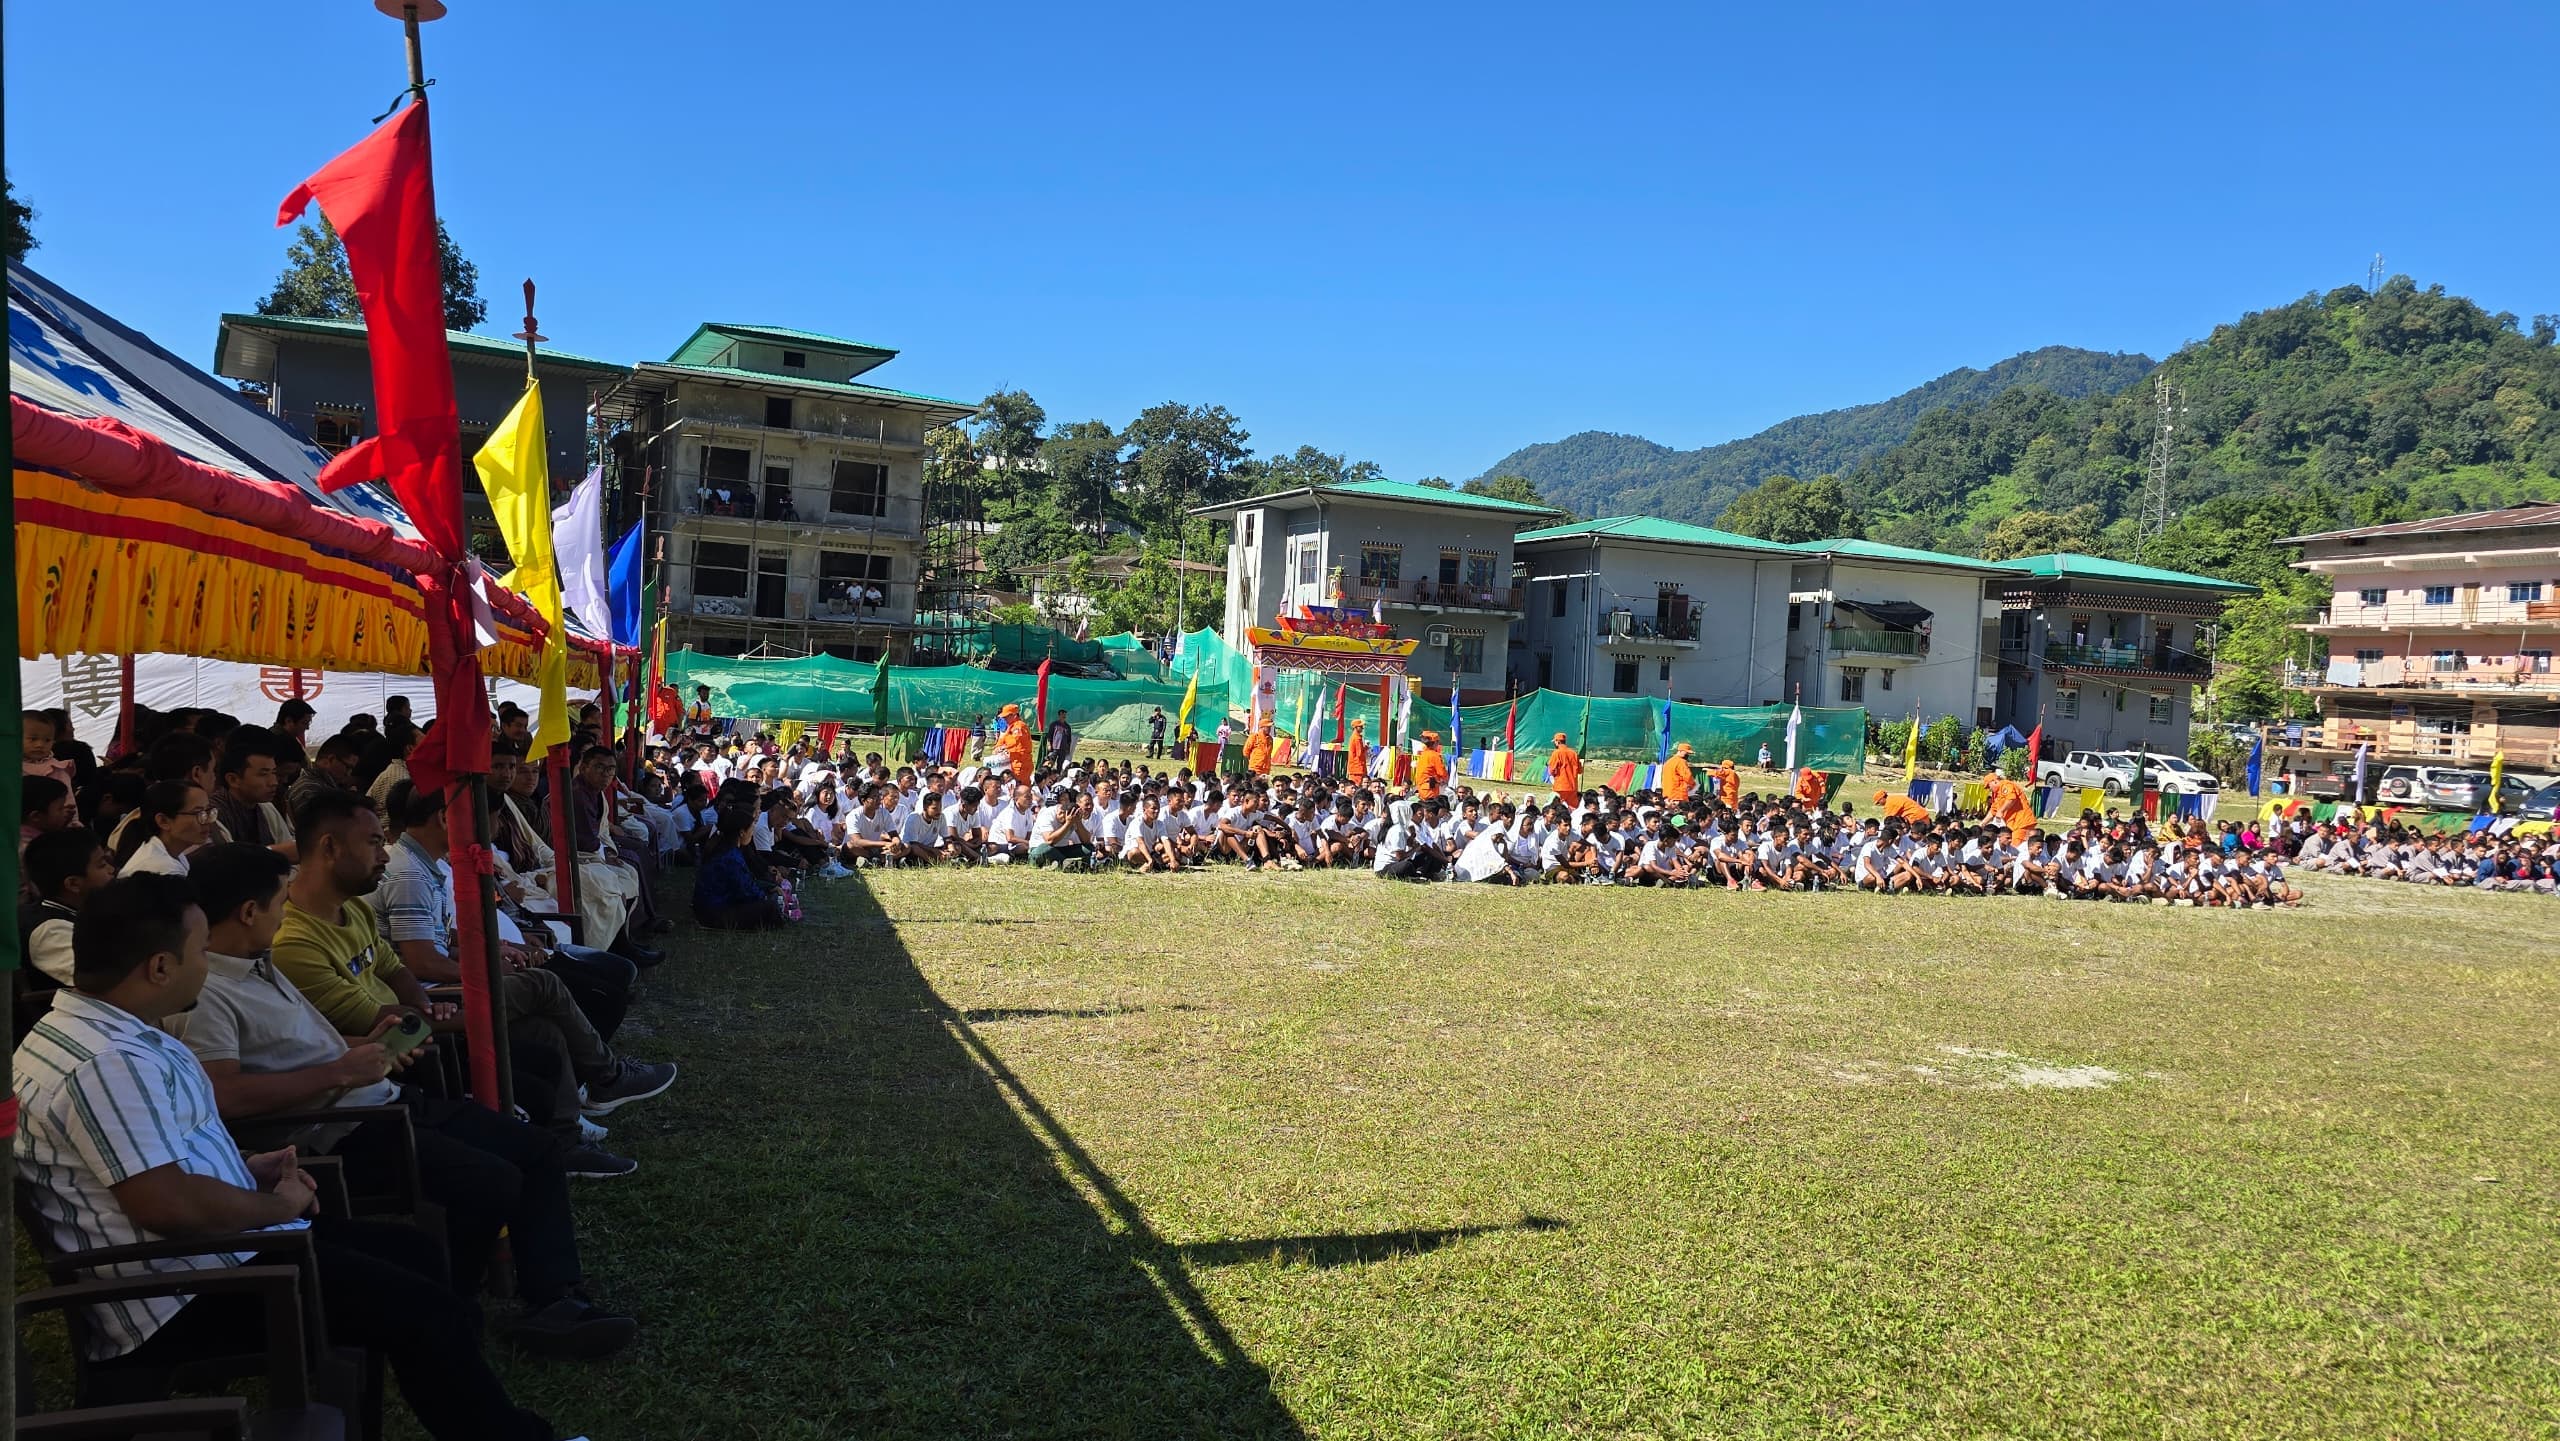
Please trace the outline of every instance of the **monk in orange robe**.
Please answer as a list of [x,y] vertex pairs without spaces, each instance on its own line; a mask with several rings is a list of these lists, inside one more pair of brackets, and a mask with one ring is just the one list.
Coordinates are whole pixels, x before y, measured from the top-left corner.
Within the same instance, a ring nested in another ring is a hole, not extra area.
[[1695,771],[1688,758],[1693,747],[1687,742],[1676,744],[1672,757],[1661,766],[1660,786],[1668,802],[1675,806],[1685,804],[1696,788],[1697,782]]
[[1899,795],[1880,789],[1874,793],[1874,802],[1881,810],[1881,817],[1886,820],[1900,819],[1906,824],[1928,820],[1931,814],[1928,808],[1906,795]]
[[1807,766],[1799,770],[1794,785],[1794,796],[1809,809],[1821,809],[1827,796],[1829,787],[1823,774]]
[[2038,829],[2033,807],[2022,785],[1996,772],[1986,774],[1985,783],[1989,796],[1985,819],[2008,829],[2013,843],[2021,844]]
[[1366,744],[1363,720],[1355,719],[1350,723],[1345,759],[1346,776],[1349,783],[1355,787],[1366,783],[1368,767],[1368,748]]
[[1440,739],[1435,731],[1423,731],[1420,738],[1424,748],[1413,758],[1412,779],[1418,796],[1423,799],[1438,798],[1450,775],[1448,764],[1439,749]]
[[1741,784],[1737,768],[1732,758],[1726,757],[1718,763],[1715,773],[1716,784],[1721,805],[1730,810],[1737,807],[1741,796]]
[[997,741],[997,748],[1008,757],[1012,776],[1016,781],[1029,782],[1034,776],[1034,758],[1036,741],[1029,723],[1023,716],[1019,705],[1007,703],[999,713],[1006,723]]
[[1557,798],[1570,806],[1578,801],[1583,767],[1580,755],[1568,742],[1566,734],[1558,731],[1554,736],[1554,747],[1548,762],[1551,785]]
[[1253,774],[1268,776],[1273,769],[1273,734],[1268,718],[1255,720],[1251,728],[1245,746],[1245,757],[1247,768]]

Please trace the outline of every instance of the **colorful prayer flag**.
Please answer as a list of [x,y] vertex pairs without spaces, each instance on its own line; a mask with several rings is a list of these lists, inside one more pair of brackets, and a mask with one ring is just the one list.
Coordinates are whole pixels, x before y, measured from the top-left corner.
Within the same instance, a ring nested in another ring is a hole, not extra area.
[[542,699],[526,756],[539,761],[553,746],[567,743],[570,733],[566,694],[567,650],[561,591],[552,545],[550,495],[540,382],[528,380],[525,390],[473,459],[515,569],[507,583],[522,592],[548,626],[535,674]]

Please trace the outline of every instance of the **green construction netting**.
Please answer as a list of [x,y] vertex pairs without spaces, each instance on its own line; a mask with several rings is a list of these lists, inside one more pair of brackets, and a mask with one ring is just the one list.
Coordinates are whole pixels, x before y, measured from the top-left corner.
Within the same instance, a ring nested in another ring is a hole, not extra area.
[[[841,722],[868,728],[873,722],[875,666],[824,655],[792,660],[740,660],[683,650],[667,656],[666,681],[689,699],[696,685],[709,685],[717,714],[771,721]],[[892,667],[887,722],[893,729],[967,723],[995,715],[1008,702],[1031,710],[1037,686],[1035,675],[992,671],[969,666]],[[1079,733],[1093,740],[1144,743],[1148,714],[1160,705],[1169,717],[1178,714],[1187,682],[1099,681],[1053,676],[1049,690],[1050,714],[1064,714]],[[1227,710],[1226,692],[1203,682],[1194,719],[1209,729]]]
[[1113,656],[1102,643],[1078,640],[1047,625],[979,622],[956,627],[939,641],[940,648],[972,660],[989,659],[1000,663],[1037,665],[1044,657],[1062,663],[1092,665],[1109,663]]

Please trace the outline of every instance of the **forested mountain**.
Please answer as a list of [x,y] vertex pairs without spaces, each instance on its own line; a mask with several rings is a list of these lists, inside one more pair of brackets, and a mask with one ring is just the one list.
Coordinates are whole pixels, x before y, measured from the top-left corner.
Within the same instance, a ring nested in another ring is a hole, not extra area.
[[2022,385],[2068,399],[2111,394],[2141,378],[2155,363],[2146,356],[2106,353],[2056,346],[2016,355],[1987,369],[1961,368],[1885,401],[1797,417],[1740,440],[1684,452],[1638,437],[1591,431],[1517,450],[1488,468],[1484,478],[1513,474],[1531,480],[1549,500],[1585,516],[1644,514],[1703,523],[1711,521],[1741,492],[1776,474],[1810,477],[1863,465],[1906,438],[1922,414],[1947,407],[1982,403]]

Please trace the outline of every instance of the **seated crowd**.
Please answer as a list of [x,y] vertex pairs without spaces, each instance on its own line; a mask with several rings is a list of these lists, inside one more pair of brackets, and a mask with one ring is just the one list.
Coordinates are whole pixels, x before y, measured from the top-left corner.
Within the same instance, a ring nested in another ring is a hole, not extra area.
[[[571,1195],[573,1180],[630,1175],[639,1163],[608,1149],[603,1117],[669,1090],[677,1068],[621,1053],[614,1041],[644,969],[663,960],[653,893],[672,835],[619,780],[590,707],[559,796],[539,766],[525,764],[526,716],[502,708],[492,763],[494,883],[513,1109],[491,1110],[463,1094],[462,971],[445,794],[416,787],[406,772],[420,732],[396,697],[391,711],[308,746],[309,705],[289,700],[270,727],[206,711],[142,714],[130,754],[100,763],[57,712],[27,714],[21,939],[15,1082],[19,1195],[43,1253],[69,1258],[104,1246],[308,1229],[332,1343],[378,1351],[425,1430],[438,1438],[556,1437],[556,1430],[512,1401],[482,1355],[483,1301],[505,1256],[513,1296],[487,1328],[529,1355],[601,1359],[628,1345],[639,1325],[588,1295]],[[140,1379],[228,1350],[261,1328],[258,1297],[230,1291],[92,1306],[81,1317],[84,1377]],[[304,1162],[328,1156],[351,1196],[382,1196],[413,1182],[425,1224],[323,1214]],[[100,1275],[136,1275],[242,1264],[250,1255],[213,1240],[207,1253],[100,1267]],[[559,802],[572,817],[574,898],[564,905],[544,819]]]
[[2090,813],[2065,834],[1936,816],[1897,796],[1863,819],[1849,805],[1693,787],[1684,796],[1581,788],[1532,801],[1479,793],[1426,773],[1426,787],[1311,775],[1209,775],[1124,762],[1043,766],[1017,778],[1017,751],[991,744],[982,764],[889,766],[880,754],[828,756],[808,745],[695,739],[667,757],[676,828],[701,848],[695,911],[705,925],[783,925],[794,879],[843,874],[845,867],[1008,864],[1165,873],[1230,862],[1251,871],[1363,867],[1382,877],[1516,885],[1557,883],[1777,890],[1859,889],[1884,894],[2015,894],[2237,909],[2300,903],[2274,853],[2223,848],[2198,821],[2181,830]]

